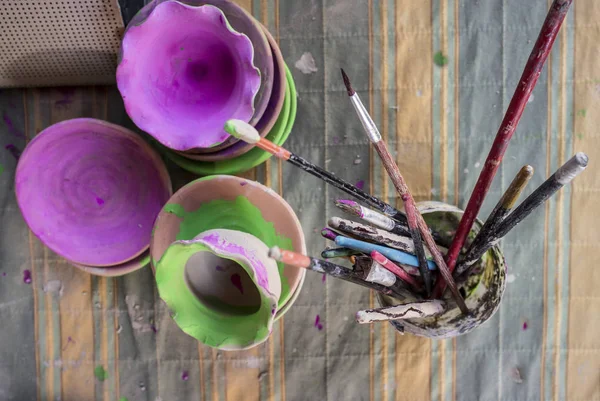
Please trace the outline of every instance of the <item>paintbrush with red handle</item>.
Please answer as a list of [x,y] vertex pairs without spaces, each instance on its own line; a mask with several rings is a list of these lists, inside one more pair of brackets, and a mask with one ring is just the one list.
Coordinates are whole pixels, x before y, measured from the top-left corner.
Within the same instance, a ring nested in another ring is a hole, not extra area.
[[[459,255],[475,220],[506,150],[510,140],[520,120],[526,105],[535,86],[568,10],[573,0],[554,0],[548,13],[512,98],[498,131],[495,139],[458,227],[453,241],[446,256],[448,268],[453,272]],[[441,296],[445,287],[444,283],[440,280],[436,285],[433,295],[434,298]]]

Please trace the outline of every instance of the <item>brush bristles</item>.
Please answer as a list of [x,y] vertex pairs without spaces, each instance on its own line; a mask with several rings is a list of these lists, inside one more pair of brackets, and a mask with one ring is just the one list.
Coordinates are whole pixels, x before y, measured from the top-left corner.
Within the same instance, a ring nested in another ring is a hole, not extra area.
[[345,200],[339,200],[339,199],[335,201],[335,205],[343,211],[347,213],[358,217],[362,217],[361,208],[359,204],[353,201]]
[[282,255],[281,249],[279,247],[275,246],[271,248],[270,247],[268,254],[269,257],[278,261],[281,261]]
[[352,96],[356,93],[355,92],[351,85],[349,78],[343,69],[344,68],[340,68],[343,79],[348,95],[348,96]]
[[230,135],[243,141],[250,144],[254,144],[258,142],[261,138],[259,133],[254,127],[247,123],[241,120],[231,119],[226,122],[224,126],[224,130]]

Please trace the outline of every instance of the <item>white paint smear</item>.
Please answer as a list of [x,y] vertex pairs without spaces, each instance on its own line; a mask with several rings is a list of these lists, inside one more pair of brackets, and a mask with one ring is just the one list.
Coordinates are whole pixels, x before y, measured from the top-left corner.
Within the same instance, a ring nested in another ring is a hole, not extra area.
[[506,276],[506,282],[509,283],[513,283],[516,279],[515,275],[511,274],[510,274]]
[[305,74],[309,74],[314,73],[318,71],[315,60],[310,52],[306,52],[302,54],[300,59],[295,62],[295,67]]

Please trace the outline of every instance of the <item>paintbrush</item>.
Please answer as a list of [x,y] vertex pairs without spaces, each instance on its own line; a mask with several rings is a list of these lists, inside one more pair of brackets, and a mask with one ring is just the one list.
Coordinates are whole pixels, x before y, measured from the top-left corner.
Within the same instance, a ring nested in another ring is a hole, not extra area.
[[[569,8],[573,0],[554,0],[551,6],[514,93],[507,109],[503,120],[499,128],[494,141],[470,198],[446,257],[447,264],[450,272],[454,271],[458,257],[475,220],[506,150],[520,120],[526,105],[541,73],[546,60]],[[444,284],[440,279],[433,294],[443,294]]]
[[365,225],[349,220],[337,217],[333,217],[328,220],[329,227],[354,238],[382,245],[401,250],[405,252],[414,254],[414,244],[410,238],[401,236],[370,226]]
[[418,291],[422,291],[423,287],[421,283],[420,283],[407,272],[402,268],[397,265],[380,253],[374,250],[370,254],[373,260],[384,268],[388,270],[396,276],[401,280],[407,283]]
[[474,265],[484,253],[494,245],[534,210],[547,200],[555,193],[565,185],[569,183],[586,168],[588,161],[588,156],[580,151],[565,163],[518,206],[493,230],[489,234],[487,239],[479,245],[471,249],[465,259],[463,263],[465,267],[460,266],[463,271]]
[[[349,214],[360,218],[371,225],[401,236],[410,236],[410,232],[407,226],[396,221],[376,211],[363,206],[352,200],[337,199],[334,203],[341,210]],[[450,243],[445,243],[443,238],[437,233],[431,230],[430,231],[435,241],[442,246],[448,246]]]
[[[419,266],[419,259],[414,255],[395,249],[376,244],[358,240],[340,235],[335,238],[335,244],[341,247],[353,249],[368,254],[375,250],[392,260],[400,263],[412,266]],[[434,270],[437,268],[435,262],[426,260],[426,266],[427,270]]]
[[[534,172],[533,166],[526,165],[519,171],[487,219],[468,249],[466,253],[468,255],[472,249],[476,249],[489,240],[490,233],[494,231],[497,227],[512,209],[517,200],[531,178]],[[465,271],[461,271],[460,266],[465,264],[459,264],[456,271],[456,275],[460,275]]]
[[[357,239],[401,250],[408,253],[414,254],[414,243],[410,237],[399,235],[367,225],[362,224],[354,221],[337,217],[333,217],[328,221],[328,225],[333,229]],[[429,260],[431,256],[426,248],[426,256]]]
[[269,257],[285,264],[325,274],[368,288],[399,299],[403,300],[412,295],[399,288],[391,287],[387,287],[380,284],[368,282],[361,278],[358,273],[339,265],[326,261],[310,257],[291,251],[283,250],[278,247],[272,247],[269,251]]
[[390,178],[397,191],[401,197],[405,207],[409,234],[413,241],[415,253],[419,263],[419,268],[424,281],[427,294],[430,294],[432,286],[432,278],[427,266],[426,258],[421,235],[426,235],[419,232],[417,214],[420,215],[417,209],[413,198],[399,170],[379,132],[374,122],[351,85],[349,78],[342,68],[341,71],[342,77],[352,104],[358,115],[365,132],[379,155]]
[[335,238],[340,234],[326,227],[321,230],[321,235],[326,239],[328,239],[332,241],[335,241]]
[[424,240],[434,259],[443,278],[449,286],[456,303],[462,313],[468,314],[468,309],[440,252],[426,224],[416,206],[415,202],[401,173],[396,163],[391,155],[376,126],[357,94],[353,89],[346,73],[341,69],[343,79],[347,92],[363,126],[365,132],[379,155],[388,174],[403,202],[406,213],[407,222],[414,245],[419,264],[421,275],[424,281],[427,294],[431,294],[431,274],[426,266],[426,259],[422,241]]
[[414,302],[405,304],[379,308],[358,311],[356,314],[356,321],[361,324],[370,323],[378,321],[385,321],[429,317],[438,315],[446,311],[446,305],[443,301],[437,300]]
[[273,143],[265,138],[261,138],[257,130],[247,123],[241,120],[232,119],[227,121],[224,128],[227,133],[247,143],[255,145],[261,149],[266,151],[283,160],[287,161],[306,172],[343,191],[359,200],[380,211],[386,215],[401,223],[406,221],[406,216],[400,211],[388,204],[318,166],[311,163],[305,159]]
[[337,248],[332,248],[326,249],[321,252],[321,256],[323,259],[327,259],[345,257],[353,256],[362,254],[362,252],[358,251],[348,248],[339,247]]

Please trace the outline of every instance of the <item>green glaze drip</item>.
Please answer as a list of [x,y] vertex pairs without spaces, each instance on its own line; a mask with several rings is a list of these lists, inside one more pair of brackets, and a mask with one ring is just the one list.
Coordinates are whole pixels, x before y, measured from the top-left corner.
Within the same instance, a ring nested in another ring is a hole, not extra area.
[[100,381],[104,381],[107,379],[108,375],[108,374],[102,365],[98,365],[94,370],[94,374],[96,378]]
[[[166,213],[171,213],[182,219],[179,232],[176,237],[177,240],[190,240],[205,231],[213,229],[229,229],[244,232],[255,236],[269,247],[277,246],[282,249],[293,250],[292,239],[277,234],[273,223],[265,221],[259,208],[255,207],[245,196],[238,196],[234,201],[224,200],[214,200],[204,204],[194,211],[188,213],[181,205],[172,203],[165,205],[163,209]],[[283,273],[284,263],[277,263],[281,281],[281,295],[277,307],[281,307],[287,302],[291,296],[289,284]]]

